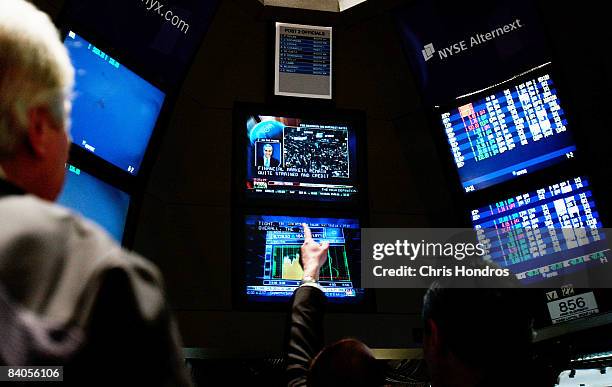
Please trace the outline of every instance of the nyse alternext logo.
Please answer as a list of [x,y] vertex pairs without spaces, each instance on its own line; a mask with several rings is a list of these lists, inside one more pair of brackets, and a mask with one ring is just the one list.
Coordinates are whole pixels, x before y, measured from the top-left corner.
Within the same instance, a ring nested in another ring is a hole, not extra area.
[[430,60],[435,52],[435,50],[433,44],[429,43],[431,44],[426,45],[422,51],[423,56],[425,60],[426,61]]
[[[443,60],[468,50],[476,46],[480,45],[523,27],[519,18],[513,22],[492,30],[486,33],[476,33],[468,39],[465,39],[452,44],[437,51],[439,59]],[[423,47],[422,53],[425,61],[429,61],[436,52],[432,42]]]

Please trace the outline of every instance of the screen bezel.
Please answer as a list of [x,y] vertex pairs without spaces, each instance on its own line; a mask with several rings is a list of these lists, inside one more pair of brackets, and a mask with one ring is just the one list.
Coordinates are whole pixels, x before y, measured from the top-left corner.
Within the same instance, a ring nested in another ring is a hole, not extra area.
[[[290,299],[273,300],[262,302],[250,301],[244,289],[245,285],[246,271],[244,257],[246,235],[244,226],[246,217],[250,215],[293,216],[319,218],[344,218],[357,219],[362,229],[367,226],[367,216],[357,216],[341,212],[304,210],[298,209],[276,209],[272,210],[259,208],[233,208],[232,213],[232,240],[231,245],[232,267],[232,298],[234,309],[249,311],[287,311],[290,306]],[[373,289],[364,289],[364,295],[361,301],[356,303],[328,302],[327,309],[332,312],[374,312],[375,302]]]
[[[312,108],[297,108],[293,106],[276,106],[257,104],[241,103],[237,102],[234,106],[233,119],[232,192],[232,200],[236,205],[243,206],[247,205],[253,207],[276,208],[282,207],[293,208],[297,205],[304,208],[319,208],[352,210],[356,213],[367,211],[367,162],[365,130],[365,113],[361,111]],[[355,158],[357,163],[357,171],[356,184],[359,188],[357,196],[346,200],[332,199],[328,201],[310,200],[296,196],[283,197],[281,194],[276,197],[248,197],[246,187],[246,174],[247,158],[245,150],[248,145],[246,139],[245,130],[247,118],[252,115],[265,115],[283,117],[292,117],[304,119],[343,123],[350,125],[355,132],[357,154]]]

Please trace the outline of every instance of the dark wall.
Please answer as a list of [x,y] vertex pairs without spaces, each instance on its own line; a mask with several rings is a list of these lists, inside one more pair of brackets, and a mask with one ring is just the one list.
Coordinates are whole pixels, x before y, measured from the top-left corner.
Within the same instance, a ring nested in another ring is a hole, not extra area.
[[[150,178],[138,224],[134,249],[159,265],[165,277],[169,299],[177,315],[186,346],[232,349],[236,351],[279,352],[282,347],[284,315],[280,313],[249,313],[233,310],[231,302],[230,245],[230,199],[232,108],[234,101],[265,102],[271,87],[266,78],[269,71],[267,28],[272,21],[306,21],[313,24],[334,25],[335,104],[337,108],[360,109],[367,112],[368,162],[371,227],[424,227],[444,224],[445,214],[453,209],[441,163],[388,9],[402,1],[373,0],[341,15],[262,8],[256,0],[223,0],[186,80]],[[551,11],[545,15],[545,23],[558,56],[560,68],[575,102],[575,111],[582,124],[577,128],[592,137],[589,146],[594,158],[609,171],[612,154],[600,136],[611,131],[606,115],[610,101],[611,61],[606,49],[609,36],[602,11],[548,0],[541,0],[540,6]],[[422,292],[409,290],[377,291],[377,314],[334,314],[327,317],[326,327],[330,340],[346,335],[362,338],[373,347],[404,347],[413,345],[412,328],[418,326]],[[60,10],[63,0],[37,0],[37,4],[54,16]]]
[[[253,349],[276,352],[281,350],[285,316],[281,313],[246,313],[232,310],[230,260],[230,190],[232,135],[232,108],[235,101],[265,102],[271,86],[267,81],[269,41],[267,31],[276,11],[265,10],[253,1],[223,1],[187,78],[149,184],[136,239],[136,249],[159,264],[166,277],[170,299],[176,310],[187,345],[220,348],[229,346],[243,350]],[[427,226],[429,221],[411,165],[405,158],[394,120],[415,113],[418,103],[411,79],[402,69],[405,65],[399,43],[395,36],[390,18],[385,15],[353,24],[342,22],[334,15],[305,12],[303,16],[314,23],[319,17],[325,26],[328,21],[338,23],[335,31],[336,107],[365,110],[368,114],[368,136],[371,224],[375,226]],[[413,342],[410,327],[418,326],[421,292],[406,290],[378,293],[378,315],[329,315],[327,326],[330,338],[348,335],[364,338],[377,347],[409,346]],[[286,17],[299,18],[293,9]]]

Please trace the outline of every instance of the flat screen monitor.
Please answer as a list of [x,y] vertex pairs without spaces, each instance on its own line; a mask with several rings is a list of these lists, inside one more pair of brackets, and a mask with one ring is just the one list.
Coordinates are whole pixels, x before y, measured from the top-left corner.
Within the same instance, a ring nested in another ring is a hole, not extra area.
[[73,101],[71,134],[74,144],[92,153],[108,162],[133,175],[137,175],[165,99],[164,93],[77,34],[71,31],[65,39],[64,43],[67,48],[76,71],[75,97]]
[[360,273],[360,222],[356,219],[320,218],[262,215],[247,215],[244,222],[245,232],[245,248],[244,252],[245,278],[243,291],[250,302],[275,302],[287,300],[299,286],[303,273],[299,258],[300,248],[304,241],[302,223],[309,224],[315,242],[329,241],[328,262],[321,268],[320,283],[331,302],[346,303],[358,303],[363,297],[363,290],[355,287]]
[[126,193],[110,185],[74,166],[67,164],[66,178],[63,190],[57,202],[77,212],[83,216],[92,220],[104,228],[117,242],[121,243],[123,237],[126,220],[130,202],[130,196]]
[[606,264],[609,258],[612,257],[589,182],[586,177],[576,177],[530,192],[526,192],[472,211],[472,220],[480,241],[489,247],[489,259],[501,266],[509,268],[523,284],[543,283],[547,280]]
[[522,80],[504,88],[498,88],[485,96],[481,94],[471,101],[468,96],[461,99],[461,103],[442,113],[440,117],[459,175],[462,188],[466,193],[483,189],[550,166],[575,157],[576,146],[570,133],[567,120],[553,80],[549,73],[526,80]]
[[359,193],[358,150],[356,128],[351,124],[339,122],[320,121],[286,117],[250,115],[245,122],[246,148],[246,189],[247,197],[287,200],[298,198],[302,200],[347,202],[355,200]]

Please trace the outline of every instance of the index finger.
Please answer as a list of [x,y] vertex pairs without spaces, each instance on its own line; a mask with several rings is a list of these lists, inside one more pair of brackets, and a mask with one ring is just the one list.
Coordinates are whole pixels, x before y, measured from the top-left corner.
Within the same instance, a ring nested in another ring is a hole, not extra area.
[[302,226],[304,230],[304,236],[305,242],[308,242],[312,241],[312,236],[311,231],[309,227],[306,223],[302,223]]

